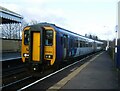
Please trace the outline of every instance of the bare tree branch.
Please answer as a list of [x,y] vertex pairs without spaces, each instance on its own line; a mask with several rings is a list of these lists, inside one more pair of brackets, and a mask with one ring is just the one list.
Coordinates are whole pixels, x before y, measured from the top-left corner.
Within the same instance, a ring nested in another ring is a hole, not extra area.
[[21,38],[21,34],[20,36],[21,32],[26,25],[28,25],[25,21],[21,23],[7,24],[3,24],[2,29],[2,38],[15,39],[20,39]]

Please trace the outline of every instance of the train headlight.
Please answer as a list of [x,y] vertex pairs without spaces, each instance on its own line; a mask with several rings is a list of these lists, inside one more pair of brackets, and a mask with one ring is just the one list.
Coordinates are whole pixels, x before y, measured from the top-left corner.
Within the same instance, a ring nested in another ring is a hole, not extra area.
[[25,57],[29,57],[29,54],[28,53],[24,53],[23,56]]
[[53,55],[45,55],[45,58],[52,59],[53,57]]

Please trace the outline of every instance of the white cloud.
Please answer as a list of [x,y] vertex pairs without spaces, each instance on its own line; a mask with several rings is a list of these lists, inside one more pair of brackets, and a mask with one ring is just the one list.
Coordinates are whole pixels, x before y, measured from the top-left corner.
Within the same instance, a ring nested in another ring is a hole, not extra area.
[[[91,6],[92,6],[92,3],[90,2],[113,2],[117,0],[68,0],[47,0],[14,0],[10,1],[2,0],[4,1],[0,2],[0,5],[7,8],[12,11],[13,11],[22,15],[26,21],[36,20],[42,22],[49,22],[54,23],[59,26],[70,30],[72,31],[83,35],[87,33],[88,34],[94,34],[98,36],[99,38],[104,39],[109,39],[114,38],[114,32],[115,20],[114,15],[116,14],[111,14],[116,12],[110,12],[110,9],[107,16],[107,13],[106,13],[108,9],[106,7],[106,11],[102,12],[102,10],[103,9],[99,8],[101,11],[95,11],[98,9],[90,10],[94,8],[95,7],[89,7],[86,6],[79,9],[78,4],[77,8],[74,4],[80,2],[78,3],[84,2],[91,3]],[[67,6],[67,3],[72,3],[70,7],[70,10]],[[64,4],[65,2],[65,6],[63,5],[65,7],[62,7],[63,6],[58,4]],[[105,26],[108,26],[108,28],[103,27]],[[60,7],[58,7],[59,5]],[[85,8],[86,7],[88,8]],[[74,10],[71,10],[72,9]],[[99,13],[100,12],[102,13]]]
[[9,4],[3,3],[1,4],[0,2],[0,6],[4,7],[14,12],[19,12],[20,10],[19,6],[15,4]]

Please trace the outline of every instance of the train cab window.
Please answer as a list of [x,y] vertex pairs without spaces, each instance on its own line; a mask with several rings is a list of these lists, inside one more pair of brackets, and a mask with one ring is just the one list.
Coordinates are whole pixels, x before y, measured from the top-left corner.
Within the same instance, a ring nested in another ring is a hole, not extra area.
[[48,46],[52,46],[53,44],[53,31],[51,30],[46,30],[45,37],[45,45]]
[[28,45],[30,40],[29,39],[29,31],[27,30],[25,31],[24,32],[24,44],[27,45]]

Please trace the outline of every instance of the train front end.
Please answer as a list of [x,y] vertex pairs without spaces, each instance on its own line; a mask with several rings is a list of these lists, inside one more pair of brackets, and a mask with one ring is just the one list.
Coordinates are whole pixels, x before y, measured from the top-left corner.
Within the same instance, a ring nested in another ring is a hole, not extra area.
[[35,25],[24,28],[22,35],[22,61],[27,63],[29,65],[29,69],[35,71],[42,70],[49,66],[52,66],[54,64],[56,57],[56,33],[54,29],[55,28],[53,28],[49,26],[43,26],[42,24],[42,26],[38,24],[39,25]]
[[30,30],[29,32],[30,27],[25,27],[23,31],[22,32],[22,44],[21,51],[22,61],[24,62],[28,61],[29,57],[29,45],[30,39],[29,34],[30,36]]

